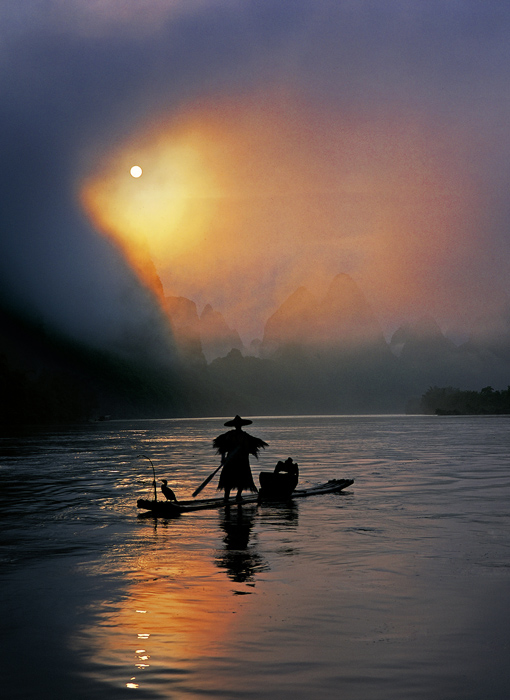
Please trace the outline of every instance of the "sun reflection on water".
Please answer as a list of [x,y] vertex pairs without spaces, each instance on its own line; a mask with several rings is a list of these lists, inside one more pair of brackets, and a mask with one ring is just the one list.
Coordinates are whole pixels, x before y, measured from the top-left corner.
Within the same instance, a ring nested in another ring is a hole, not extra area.
[[[122,571],[125,585],[122,597],[118,602],[103,601],[97,625],[85,631],[85,642],[92,662],[103,668],[106,675],[114,674],[116,686],[119,682],[118,674],[124,669],[123,687],[133,689],[151,686],[161,676],[170,677],[177,683],[195,670],[202,660],[220,654],[243,626],[247,597],[255,592],[257,578],[271,567],[257,550],[257,538],[253,528],[258,514],[256,505],[214,513],[207,516],[207,543],[201,543],[200,516],[195,516],[192,527],[158,521],[149,532],[146,527],[139,531],[143,541],[141,553],[139,541],[109,551],[113,561],[98,562],[98,568],[104,573],[111,570]],[[182,530],[191,527],[188,535]],[[190,540],[190,533],[199,539]]]

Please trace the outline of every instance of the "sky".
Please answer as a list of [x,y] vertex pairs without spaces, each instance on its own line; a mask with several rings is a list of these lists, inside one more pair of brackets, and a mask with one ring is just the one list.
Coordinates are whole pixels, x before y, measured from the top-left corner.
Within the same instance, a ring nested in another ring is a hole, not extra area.
[[[434,316],[444,330],[462,336],[481,318],[486,325],[509,302],[510,224],[510,5],[490,0],[336,0],[25,0],[0,5],[0,218],[0,293],[6,304],[88,344],[120,348],[138,344],[157,328],[161,295],[187,296],[201,309],[209,302],[248,340],[262,335],[264,322],[297,287],[304,285],[320,296],[337,273],[347,273],[359,284],[386,331],[426,313]],[[140,178],[131,177],[129,168],[137,163],[144,171]]]

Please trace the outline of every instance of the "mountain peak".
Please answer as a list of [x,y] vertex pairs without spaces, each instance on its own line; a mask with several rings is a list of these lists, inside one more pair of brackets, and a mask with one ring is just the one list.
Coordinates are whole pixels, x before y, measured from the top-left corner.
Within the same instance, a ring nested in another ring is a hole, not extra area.
[[347,274],[342,273],[337,275],[332,281],[320,306],[321,335],[325,344],[355,345],[366,342],[381,342],[383,337],[382,330],[370,305],[354,280]]
[[243,343],[237,331],[230,328],[221,312],[214,310],[209,303],[204,308],[200,317],[200,333],[203,351],[207,361],[210,362],[215,358],[225,356],[230,350],[235,349],[239,352],[243,349]]
[[283,344],[299,344],[307,342],[311,329],[313,333],[318,309],[317,302],[315,298],[306,287],[301,286],[289,296],[268,320],[265,327],[263,342],[264,352],[270,352],[275,348]]
[[375,318],[371,308],[362,292],[349,275],[345,274],[339,274],[332,280],[322,304],[326,308],[330,309],[330,313],[334,313],[339,316],[338,320],[342,319],[348,322],[366,320],[372,322]]
[[263,342],[266,354],[285,345],[298,345],[320,347],[326,349],[355,347],[364,343],[385,345],[383,334],[375,315],[361,291],[348,274],[338,274],[331,282],[324,298],[319,303],[306,287],[300,287],[287,298],[266,324]]

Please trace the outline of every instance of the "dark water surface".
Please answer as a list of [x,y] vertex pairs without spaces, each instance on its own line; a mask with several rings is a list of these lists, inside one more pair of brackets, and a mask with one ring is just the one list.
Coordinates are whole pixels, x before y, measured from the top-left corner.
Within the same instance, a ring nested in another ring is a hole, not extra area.
[[[0,439],[0,687],[3,697],[44,700],[51,698],[229,699],[460,700],[506,700],[510,695],[510,417],[388,417],[260,418],[248,430],[271,444],[252,471],[272,469],[278,459],[292,456],[301,466],[301,486],[343,477],[356,479],[347,493],[297,500],[288,506],[246,506],[225,511],[200,511],[168,521],[138,518],[135,500],[150,495],[151,469],[141,452],[153,460],[159,477],[167,477],[178,496],[185,499],[218,463],[210,447],[213,436],[224,430],[222,419],[109,422],[56,431],[43,431]],[[216,479],[203,495],[213,495]]]

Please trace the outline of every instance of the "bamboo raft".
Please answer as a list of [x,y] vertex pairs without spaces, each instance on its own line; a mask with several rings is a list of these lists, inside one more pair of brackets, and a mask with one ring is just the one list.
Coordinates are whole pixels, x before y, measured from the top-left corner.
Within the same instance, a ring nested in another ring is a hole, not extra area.
[[334,479],[325,483],[307,488],[291,490],[288,494],[266,492],[266,497],[263,489],[258,493],[245,495],[239,502],[234,497],[226,501],[223,497],[178,501],[170,501],[141,499],[137,500],[137,507],[146,512],[141,515],[151,515],[155,517],[172,518],[181,514],[203,510],[257,503],[281,503],[300,498],[336,493],[343,491],[354,483],[354,479]]

